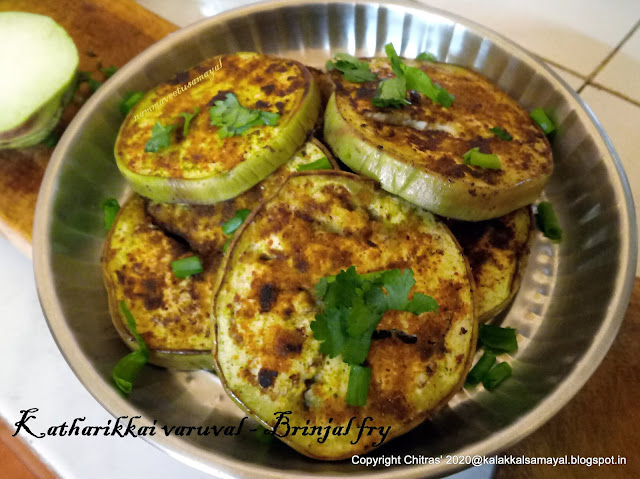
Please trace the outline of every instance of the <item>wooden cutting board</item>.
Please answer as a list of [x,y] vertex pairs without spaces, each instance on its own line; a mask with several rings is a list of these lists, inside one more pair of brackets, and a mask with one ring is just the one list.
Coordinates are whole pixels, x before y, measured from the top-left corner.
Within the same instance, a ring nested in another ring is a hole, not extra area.
[[[73,39],[79,52],[79,70],[91,72],[94,79],[104,80],[104,74],[99,71],[100,67],[116,66],[121,67],[139,53],[168,34],[177,29],[175,25],[150,12],[131,0],[0,0],[0,11],[25,11],[49,16],[65,28]],[[24,253],[31,255],[32,225],[37,196],[44,172],[53,150],[42,145],[20,150],[0,150],[0,234],[4,235]],[[60,136],[90,94],[88,85],[83,84],[74,99],[64,112],[56,131]]]

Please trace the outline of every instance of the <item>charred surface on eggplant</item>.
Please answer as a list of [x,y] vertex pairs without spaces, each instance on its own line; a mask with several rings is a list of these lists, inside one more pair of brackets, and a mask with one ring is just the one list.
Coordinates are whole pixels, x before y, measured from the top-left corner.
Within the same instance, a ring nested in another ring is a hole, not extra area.
[[[121,335],[130,346],[135,343],[119,310],[119,301],[125,301],[136,321],[137,329],[151,351],[151,362],[180,369],[195,367],[210,367],[211,362],[207,360],[211,351],[212,339],[209,328],[210,312],[212,304],[211,293],[219,264],[219,258],[214,257],[203,259],[204,272],[187,278],[177,278],[171,269],[171,262],[194,254],[184,242],[175,239],[155,226],[145,211],[145,200],[135,194],[122,207],[113,225],[103,250],[102,267],[113,321]],[[200,358],[185,358],[185,355],[200,355]]]
[[229,237],[223,233],[222,226],[225,222],[232,218],[238,210],[245,209],[253,210],[262,200],[273,195],[282,184],[286,177],[297,170],[300,165],[309,164],[326,156],[335,170],[337,168],[332,157],[316,139],[304,144],[289,161],[264,180],[246,192],[232,199],[212,205],[191,205],[148,202],[147,211],[159,227],[180,236],[189,242],[192,249],[200,254],[208,257],[222,254],[222,250]]
[[[270,105],[281,102],[281,109],[270,107],[267,111],[280,112],[279,124],[289,121],[299,108],[305,93],[305,88],[312,79],[311,73],[300,63],[280,58],[250,53],[238,53],[211,58],[184,72],[179,73],[174,79],[157,86],[132,110],[120,131],[116,145],[116,154],[130,170],[138,174],[177,178],[197,178],[229,171],[244,159],[248,150],[270,144],[278,130],[272,127],[261,128],[251,135],[240,135],[229,138],[219,139],[217,133],[218,127],[210,124],[208,109],[218,100],[225,100],[227,93],[234,93],[242,106],[251,107],[255,105],[255,97]],[[189,142],[175,145],[155,153],[145,153],[145,143],[149,140],[153,126],[159,121],[164,125],[169,124],[171,119],[184,112],[193,112],[196,105],[202,112],[191,120],[189,132]],[[176,89],[176,81],[183,84],[194,83],[188,89],[166,100]],[[264,88],[266,81],[271,88]]]
[[476,302],[479,321],[483,322],[500,313],[508,304],[519,288],[521,276],[526,265],[529,254],[529,244],[534,228],[530,207],[524,207],[497,219],[478,222],[468,222],[447,220],[447,224],[462,247],[470,265],[476,286]]
[[[382,191],[371,181],[344,172],[291,175],[277,195],[266,202],[242,231],[233,249],[228,253],[214,307],[217,326],[217,367],[226,387],[245,409],[273,426],[276,411],[294,411],[289,418],[292,425],[326,425],[331,417],[333,425],[346,425],[352,416],[361,421],[366,415],[374,418],[373,426],[391,427],[387,440],[411,429],[447,400],[460,387],[475,347],[476,327],[469,270],[460,250],[448,229],[430,214]],[[312,289],[319,279],[353,266],[361,273],[396,268],[412,268],[417,282],[413,290],[433,296],[440,305],[440,312],[417,315],[388,310],[377,328],[366,363],[373,370],[367,406],[353,407],[344,403],[350,367],[340,357],[330,358],[322,354],[309,326],[319,309]],[[321,459],[337,459],[369,451],[380,438],[371,436],[353,444],[354,436],[330,437],[322,445],[312,437],[290,437],[282,439],[302,453]],[[306,268],[298,267],[302,259]]]
[[[324,138],[342,161],[355,170],[379,180],[384,188],[440,215],[472,221],[498,217],[534,201],[552,172],[553,166],[551,147],[545,135],[520,105],[482,75],[455,65],[405,60],[405,64],[420,68],[455,97],[453,104],[446,108],[415,92],[408,92],[411,104],[399,109],[374,107],[371,100],[377,93],[376,82],[350,83],[337,71],[330,72],[335,88],[326,110]],[[477,147],[481,153],[497,154],[503,168],[493,169],[464,164],[463,154]],[[371,70],[378,73],[380,79],[392,78],[393,74],[388,59],[370,59]],[[490,130],[497,126],[507,130],[514,136],[511,141],[501,140]]]

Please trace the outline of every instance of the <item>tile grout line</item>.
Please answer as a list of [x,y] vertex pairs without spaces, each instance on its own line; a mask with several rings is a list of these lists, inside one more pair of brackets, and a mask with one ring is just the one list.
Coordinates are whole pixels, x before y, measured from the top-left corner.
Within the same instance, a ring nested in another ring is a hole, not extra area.
[[[594,87],[599,90],[601,90],[636,106],[640,107],[640,101],[632,98],[623,93],[619,92],[596,82],[589,82],[582,86],[581,89],[582,91],[586,86]],[[578,93],[582,93],[580,90]]]
[[585,87],[592,83],[592,81],[597,75],[609,62],[613,57],[622,47],[631,36],[637,31],[640,26],[640,19],[634,25],[625,35],[621,40],[609,53],[600,63],[586,78],[584,83],[577,89],[577,93],[581,93]]
[[627,95],[597,82],[587,80],[587,77],[559,63],[539,55],[539,58],[549,65],[568,73],[578,78],[584,82],[576,91],[580,94],[585,87],[590,86],[603,91],[634,105],[640,107],[640,101],[633,98]]
[[562,70],[575,76],[584,81],[588,80],[586,76],[559,63],[555,61],[541,56],[537,56],[546,63],[554,67]]

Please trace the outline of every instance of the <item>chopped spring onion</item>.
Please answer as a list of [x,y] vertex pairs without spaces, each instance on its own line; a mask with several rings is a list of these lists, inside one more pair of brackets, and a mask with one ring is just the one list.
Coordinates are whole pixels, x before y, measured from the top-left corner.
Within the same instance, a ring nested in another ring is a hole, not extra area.
[[105,75],[107,79],[117,72],[118,68],[113,65],[111,65],[105,68],[100,68],[100,71]]
[[485,348],[498,353],[512,353],[518,350],[518,347],[515,328],[503,328],[496,325],[484,324],[479,327],[479,340]]
[[128,92],[124,97],[120,105],[120,110],[124,115],[128,114],[131,109],[144,97],[144,93],[139,91],[135,92]]
[[126,395],[130,393],[135,378],[139,373],[142,368],[147,362],[149,358],[149,350],[142,336],[138,333],[135,321],[125,302],[121,301],[119,305],[120,311],[126,322],[129,330],[138,342],[138,349],[130,353],[121,359],[112,370],[112,376],[116,386],[122,393]]
[[237,211],[233,217],[227,221],[222,225],[222,230],[225,235],[230,235],[236,231],[243,223],[246,219],[250,213],[250,209],[242,209]]
[[347,392],[346,395],[346,403],[355,406],[362,406],[366,404],[368,393],[371,373],[371,369],[367,367],[352,364],[350,367],[350,372]]
[[301,165],[297,167],[297,171],[321,170],[324,169],[333,169],[327,157],[323,157],[319,159],[310,163]]
[[479,147],[475,147],[463,154],[464,164],[490,169],[502,169],[500,160],[498,156],[494,154],[487,154],[479,152]]
[[105,200],[101,204],[104,214],[104,220],[105,228],[107,231],[111,229],[113,223],[120,208],[118,201],[114,198],[109,198]]
[[499,138],[506,141],[510,141],[514,138],[507,131],[498,126],[494,127],[489,130],[496,135]]
[[531,118],[540,126],[546,135],[548,135],[556,129],[556,128],[552,120],[550,119],[542,108],[535,108],[530,114]]
[[545,236],[553,241],[558,242],[562,239],[562,230],[559,225],[558,221],[551,203],[544,201],[537,206],[536,219],[536,223],[538,228]]
[[47,137],[42,141],[42,144],[46,147],[52,148],[56,146],[59,140],[58,134],[54,131],[51,131]]
[[273,432],[259,424],[255,431],[255,435],[258,441],[263,444],[267,445],[272,443],[274,438]]
[[175,276],[179,278],[185,278],[202,272],[203,268],[202,264],[198,256],[192,256],[173,261],[171,264],[171,266]]
[[468,374],[466,379],[466,383],[470,385],[475,385],[482,381],[483,377],[489,372],[496,362],[496,357],[493,353],[485,352],[478,362],[474,366]]
[[501,362],[492,368],[482,379],[482,383],[485,388],[489,391],[493,391],[505,380],[512,375],[512,369],[508,362]]

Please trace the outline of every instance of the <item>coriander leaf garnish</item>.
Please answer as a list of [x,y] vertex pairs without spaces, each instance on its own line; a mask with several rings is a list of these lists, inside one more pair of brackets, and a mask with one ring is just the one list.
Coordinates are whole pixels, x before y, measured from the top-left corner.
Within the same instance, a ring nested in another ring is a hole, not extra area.
[[390,60],[392,69],[394,73],[398,76],[402,76],[404,74],[406,67],[397,53],[392,43],[385,44],[385,52],[387,56]]
[[539,125],[546,135],[548,135],[556,129],[556,128],[553,122],[542,108],[535,108],[530,114],[531,118]]
[[280,114],[256,109],[250,109],[245,107],[240,104],[236,96],[232,93],[227,93],[225,100],[217,100],[214,106],[209,109],[210,120],[210,124],[219,127],[218,136],[222,138],[230,137],[241,134],[251,127],[261,125],[274,126],[279,118]]
[[514,138],[507,131],[498,126],[492,128],[489,130],[493,133],[499,138],[505,141],[510,141]]
[[112,374],[116,387],[125,395],[129,394],[132,388],[133,382],[149,358],[149,350],[142,336],[138,333],[136,323],[132,315],[125,302],[121,301],[119,305],[121,314],[124,318],[130,332],[136,340],[138,345],[138,349],[130,353],[121,359],[112,370]]
[[322,157],[322,158],[307,164],[300,165],[297,167],[297,171],[308,171],[313,170],[332,169],[331,163],[329,161],[327,157]]
[[351,55],[344,53],[339,53],[334,56],[334,59],[328,60],[325,64],[327,71],[337,70],[341,72],[346,80],[350,82],[358,83],[370,81],[375,81],[377,78],[377,74],[370,71],[369,63],[361,60]]
[[430,311],[437,311],[438,305],[434,299],[421,293],[415,293],[410,301],[408,295],[415,282],[412,269],[401,270],[397,269],[358,275],[355,267],[352,266],[336,275],[320,279],[315,286],[315,292],[325,309],[316,315],[310,326],[315,339],[321,342],[319,351],[331,357],[342,355],[343,360],[351,366],[351,371],[346,402],[352,405],[362,405],[366,403],[370,374],[370,370],[362,365],[366,360],[371,344],[371,337],[386,311],[391,309],[419,314]]
[[401,60],[391,42],[385,46],[385,51],[390,61],[392,69],[396,77],[384,80],[379,84],[378,95],[372,99],[373,105],[379,107],[393,107],[398,108],[411,103],[406,100],[406,90],[412,90],[423,94],[435,103],[447,108],[451,106],[455,99],[448,91],[438,84],[432,81],[426,73],[419,68],[405,65]]
[[433,62],[437,62],[438,61],[436,56],[431,53],[427,52],[421,52],[416,58],[416,60]]
[[464,163],[472,166],[476,166],[488,169],[502,169],[501,163],[498,155],[481,153],[478,146],[469,150],[463,154]]
[[172,262],[171,265],[174,275],[178,278],[184,278],[189,277],[202,272],[203,271],[203,267],[199,257],[197,256],[190,256],[188,257],[179,259]]
[[100,68],[100,71],[105,74],[105,75],[107,79],[117,72],[118,68],[113,65],[111,65],[105,68]]
[[222,230],[225,235],[230,235],[236,231],[243,223],[246,219],[250,213],[250,209],[241,209],[237,210],[233,217],[227,221],[222,225]]
[[542,232],[544,236],[556,242],[562,241],[562,230],[559,225],[557,217],[553,208],[552,204],[546,201],[544,201],[537,205],[536,218],[536,224],[538,229]]
[[101,205],[104,213],[104,220],[105,228],[108,232],[110,230],[118,212],[120,208],[118,201],[114,198],[108,198],[103,201]]
[[405,70],[406,83],[407,89],[417,91],[423,94],[435,103],[447,108],[452,104],[455,99],[456,98],[438,84],[433,82],[427,74],[422,70],[418,68],[409,66]]
[[128,114],[131,109],[144,97],[144,92],[130,92],[126,93],[120,105],[120,110],[124,115]]
[[389,107],[396,108],[400,108],[411,103],[406,98],[406,87],[404,78],[400,77],[393,77],[395,78],[386,79],[380,82],[378,86],[378,94],[371,100],[373,105],[380,108]]
[[198,114],[199,114],[200,110],[198,106],[196,106],[193,113],[183,112],[178,114],[177,117],[184,117],[183,136],[185,137],[187,136],[190,123],[193,118]]
[[170,144],[170,135],[173,130],[178,126],[176,125],[170,125],[164,126],[158,121],[154,126],[152,130],[152,135],[150,139],[146,142],[145,147],[145,152],[156,152],[162,149],[167,148]]

